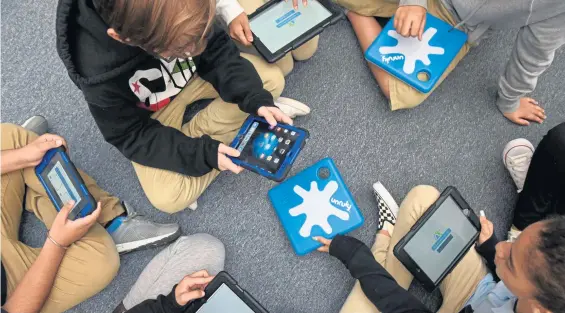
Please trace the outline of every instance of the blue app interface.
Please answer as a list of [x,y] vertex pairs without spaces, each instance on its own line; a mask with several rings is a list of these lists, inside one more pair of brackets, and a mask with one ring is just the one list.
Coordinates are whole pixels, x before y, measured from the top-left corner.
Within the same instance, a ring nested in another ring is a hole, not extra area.
[[272,173],[276,173],[282,164],[298,138],[299,134],[294,131],[280,127],[272,127],[265,123],[261,122],[254,122],[248,130],[237,147],[241,154],[239,159],[249,164],[256,165]]
[[421,270],[425,272],[432,281],[436,282],[451,263],[463,249],[466,244],[470,242],[478,231],[463,213],[457,203],[450,197],[448,197],[406,245],[404,249],[416,263]]
[[327,9],[316,1],[309,1],[307,6],[304,6],[300,0],[298,10],[293,9],[293,1],[281,1],[264,12],[253,18],[250,22],[250,27],[254,34],[258,37],[268,50],[274,53],[302,35],[332,15]]

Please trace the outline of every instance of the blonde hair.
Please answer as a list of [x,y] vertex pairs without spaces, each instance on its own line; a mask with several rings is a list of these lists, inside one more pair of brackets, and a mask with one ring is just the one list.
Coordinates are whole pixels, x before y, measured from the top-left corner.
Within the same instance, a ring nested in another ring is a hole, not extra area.
[[215,0],[94,0],[95,8],[105,22],[119,34],[129,44],[139,46],[150,53],[160,54],[164,53],[183,58],[187,52],[196,55],[203,52],[207,43],[206,37],[212,30],[212,26],[215,14]]

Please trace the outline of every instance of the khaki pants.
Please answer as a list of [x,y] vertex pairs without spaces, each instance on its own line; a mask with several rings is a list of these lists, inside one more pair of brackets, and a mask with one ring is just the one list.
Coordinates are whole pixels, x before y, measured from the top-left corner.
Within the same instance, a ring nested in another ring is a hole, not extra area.
[[[406,109],[415,107],[422,103],[435,90],[470,50],[471,45],[466,43],[455,57],[431,92],[427,93],[422,93],[393,76],[389,77],[390,100],[391,110]],[[390,17],[394,15],[398,6],[398,0],[335,0],[342,6],[347,8],[352,11],[365,16]],[[456,25],[456,21],[439,0],[428,0],[428,13],[452,25]]]
[[[95,224],[83,238],[76,242],[68,249],[60,266],[51,292],[41,312],[62,312],[80,303],[99,292],[109,284],[117,273],[120,261],[114,242],[103,226]],[[41,252],[41,248],[32,248],[19,241],[19,230],[24,204],[27,210],[34,213],[45,225],[49,230],[54,220],[57,212],[36,176],[33,168],[27,168],[22,170],[14,171],[1,176],[1,219],[2,223],[1,236],[1,259],[6,271],[9,297]],[[91,193],[95,199],[102,202],[102,211],[99,222],[103,224],[111,220],[125,211],[119,200],[101,189],[92,178],[81,172],[82,177]],[[38,137],[37,135],[19,126],[8,124],[1,124],[1,150],[20,149]]]
[[[385,235],[377,235],[375,243],[371,249],[375,258],[395,279],[401,287],[408,289],[412,281],[413,277],[393,254],[393,248],[415,223],[438,198],[439,192],[432,186],[417,186],[410,191],[400,206],[398,219],[391,238]],[[454,313],[460,311],[473,294],[478,284],[488,272],[486,266],[473,246],[449,275],[440,283],[440,288],[443,298],[443,303],[438,313]],[[358,280],[339,313],[378,313],[377,308],[365,297]]]
[[[189,137],[200,137],[207,134],[214,139],[229,145],[239,130],[243,122],[248,115],[240,110],[236,104],[227,103],[221,99],[211,84],[198,77],[194,77],[172,102],[162,109],[154,113],[152,117],[165,125],[179,130]],[[214,170],[200,177],[192,177],[166,170],[149,167],[133,162],[133,165],[141,185],[150,202],[158,209],[167,213],[174,213],[185,209],[196,200],[219,174],[219,170]],[[272,93],[275,99],[279,97],[284,87],[284,78],[278,67],[268,64],[256,55],[241,54],[253,64],[263,82],[265,89]],[[206,108],[199,112],[186,124],[182,126],[182,120],[186,107],[200,99],[214,99]]]
[[[292,70],[294,66],[294,60],[301,61],[307,60],[312,57],[318,48],[319,36],[317,36],[312,39],[296,49],[285,55],[283,58],[276,62],[276,64],[282,71],[286,77]],[[239,0],[239,2],[244,9],[246,14],[250,14],[254,12],[265,3],[269,0]]]

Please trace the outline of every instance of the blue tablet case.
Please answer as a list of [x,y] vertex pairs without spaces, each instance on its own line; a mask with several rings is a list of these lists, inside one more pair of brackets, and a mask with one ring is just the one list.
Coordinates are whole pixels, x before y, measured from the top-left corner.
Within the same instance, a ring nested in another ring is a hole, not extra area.
[[[332,238],[339,234],[344,234],[362,225],[364,221],[363,217],[332,159],[325,158],[270,190],[268,195],[294,249],[297,255],[304,255],[322,246],[311,237],[319,236],[327,238]],[[318,174],[323,172],[330,174],[325,178]]]
[[[367,50],[365,54],[366,59],[423,93],[428,93],[433,89],[449,65],[468,39],[466,34],[432,15],[427,14],[422,42],[416,37],[405,38],[398,34],[394,28],[394,17],[392,17],[376,39]],[[426,82],[418,79],[418,73],[425,72],[429,78]]]

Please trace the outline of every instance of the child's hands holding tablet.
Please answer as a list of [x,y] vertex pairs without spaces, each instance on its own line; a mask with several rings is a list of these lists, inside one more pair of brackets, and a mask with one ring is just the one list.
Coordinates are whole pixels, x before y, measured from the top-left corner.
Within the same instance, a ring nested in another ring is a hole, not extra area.
[[64,205],[56,216],[49,232],[49,238],[57,245],[63,248],[67,248],[76,241],[82,238],[97,221],[101,213],[101,203],[98,202],[96,210],[87,216],[74,220],[70,220],[68,217],[75,204],[74,201],[71,201]]

